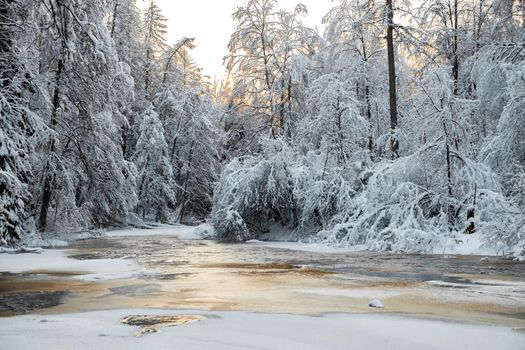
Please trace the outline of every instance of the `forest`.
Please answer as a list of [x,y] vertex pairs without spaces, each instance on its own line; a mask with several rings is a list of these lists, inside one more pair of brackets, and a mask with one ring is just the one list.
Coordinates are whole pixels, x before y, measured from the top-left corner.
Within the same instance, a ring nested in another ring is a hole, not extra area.
[[154,0],[141,12],[135,0],[0,0],[0,246],[15,246],[57,234],[120,227],[145,227],[151,223],[201,224],[202,233],[223,242],[243,242],[255,239],[276,239],[407,253],[430,253],[449,245],[461,245],[465,238],[473,236],[502,255],[525,259],[525,0],[441,0],[431,1],[367,0],[334,0],[332,9],[323,16],[323,31],[302,25],[308,9],[299,3],[292,12],[280,8],[277,0],[248,0],[232,14],[235,24],[224,60],[226,75],[221,81],[210,81],[191,56],[199,38],[182,37],[174,44],[167,44],[166,16]]

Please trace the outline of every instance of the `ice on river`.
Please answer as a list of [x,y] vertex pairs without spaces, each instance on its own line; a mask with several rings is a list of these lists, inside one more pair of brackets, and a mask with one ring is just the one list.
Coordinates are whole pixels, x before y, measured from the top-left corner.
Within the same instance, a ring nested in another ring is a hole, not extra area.
[[72,258],[67,255],[71,252],[64,250],[50,250],[46,249],[40,254],[0,254],[0,272],[19,273],[43,273],[64,272],[79,273],[72,278],[89,281],[128,278],[146,273],[147,270],[134,261],[126,259],[92,259],[80,260]]
[[[227,310],[224,305],[235,305],[230,311],[191,311],[159,309],[118,309],[110,311],[95,311],[48,315],[29,315],[0,318],[0,349],[90,349],[95,348],[126,349],[305,349],[404,349],[525,349],[525,333],[505,326],[491,326],[468,323],[480,319],[461,311],[452,318],[462,322],[445,322],[434,320],[393,316],[384,312],[443,316],[439,310],[452,310],[433,304],[422,314],[410,309],[411,303],[421,297],[434,297],[441,305],[466,306],[488,303],[477,310],[488,310],[481,319],[493,318],[489,322],[509,321],[510,317],[498,319],[495,312],[513,310],[518,318],[523,304],[523,281],[519,279],[476,276],[446,280],[443,271],[427,282],[417,280],[400,283],[393,277],[358,275],[360,269],[377,268],[380,273],[385,266],[394,268],[417,263],[417,269],[425,269],[430,264],[435,270],[446,269],[453,263],[460,264],[451,270],[470,266],[444,258],[423,259],[393,255],[383,257],[356,254],[347,256],[265,249],[256,242],[246,245],[222,245],[210,242],[180,241],[174,237],[190,239],[194,228],[169,226],[146,230],[122,230],[108,232],[108,242],[122,244],[119,254],[109,255],[121,258],[77,260],[68,256],[73,250],[46,250],[41,254],[0,254],[0,270],[13,273],[42,271],[85,272],[72,278],[95,280],[133,277],[144,273],[144,267],[132,260],[122,258],[134,256],[144,245],[148,247],[147,258],[139,255],[139,261],[166,274],[190,273],[181,278],[154,281],[161,286],[153,291],[164,289],[170,293],[136,299],[136,308],[148,306],[168,307],[170,299],[180,301],[179,309],[200,307],[196,301],[204,300],[203,308]],[[202,321],[182,326],[162,328],[159,332],[136,338],[137,327],[121,324],[120,320],[129,315],[174,315],[178,314],[205,315]],[[297,304],[301,313],[319,313],[331,310],[353,312],[360,310],[374,314],[328,314],[318,317],[262,312],[281,312],[291,304]],[[118,304],[119,296],[108,293],[112,304],[105,304],[105,298],[93,298],[98,309],[130,307],[130,304]],[[355,266],[359,270],[334,274],[312,273],[334,265],[342,267]],[[375,297],[385,301],[386,309],[368,309],[367,302]],[[69,311],[82,309],[71,302]],[[310,269],[295,268],[302,264],[314,267]],[[275,262],[286,268],[269,268]],[[160,266],[150,261],[171,262]],[[523,328],[523,323],[517,322],[509,323]],[[93,256],[93,247],[85,251]],[[134,283],[141,287],[143,283],[137,279]],[[511,268],[506,264],[494,268]],[[259,313],[232,310],[253,310]],[[139,237],[161,235],[170,237]],[[209,300],[222,302],[208,304]],[[318,307],[307,309],[310,304]],[[109,244],[104,250],[112,250]]]

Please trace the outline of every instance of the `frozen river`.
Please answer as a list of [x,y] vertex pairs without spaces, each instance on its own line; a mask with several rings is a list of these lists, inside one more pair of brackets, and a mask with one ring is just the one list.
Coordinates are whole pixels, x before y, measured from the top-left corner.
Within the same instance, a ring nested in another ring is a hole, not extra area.
[[[296,317],[350,314],[354,317],[408,317],[413,320],[452,321],[476,325],[507,329],[520,341],[525,341],[525,264],[494,257],[439,255],[404,255],[366,252],[319,252],[279,248],[257,244],[220,244],[213,241],[180,239],[176,229],[165,229],[159,232],[135,231],[128,236],[124,233],[100,239],[79,241],[62,250],[47,250],[42,254],[0,255],[0,303],[1,323],[22,319],[13,315],[37,314],[41,317],[58,317],[75,314],[91,317],[101,310],[120,312],[124,310],[150,310],[154,313],[187,310],[202,312],[232,312],[229,317],[240,317],[238,312],[248,312],[253,319],[253,313],[298,315]],[[380,299],[385,307],[380,309],[367,306],[371,299]]]

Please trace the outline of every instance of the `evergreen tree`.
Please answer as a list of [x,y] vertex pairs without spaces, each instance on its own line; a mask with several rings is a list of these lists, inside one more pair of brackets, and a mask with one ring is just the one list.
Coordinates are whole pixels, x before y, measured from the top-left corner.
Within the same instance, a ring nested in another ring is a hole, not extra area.
[[150,0],[149,6],[144,13],[143,31],[144,39],[143,47],[144,57],[144,96],[148,99],[154,98],[155,88],[154,84],[159,75],[159,70],[158,59],[160,55],[166,48],[165,36],[167,32],[166,18],[162,14],[161,10],[157,5],[154,0]]
[[34,132],[33,117],[27,109],[24,93],[27,89],[31,89],[29,77],[21,63],[21,56],[16,48],[17,30],[17,24],[20,19],[19,12],[23,10],[18,2],[13,0],[0,0],[0,68],[0,139],[0,246],[6,244],[14,244],[29,227],[26,222],[28,215],[27,211],[30,200],[28,185],[31,173],[29,159],[29,153],[32,149],[29,137]]
[[[164,222],[168,220],[169,212],[175,208],[176,199],[175,188],[173,173],[168,157],[168,147],[164,137],[164,130],[156,112],[151,104],[141,117],[140,134],[133,159],[138,169],[137,184],[138,205],[137,210],[143,219],[154,219],[157,221]],[[155,217],[151,217],[152,213]]]

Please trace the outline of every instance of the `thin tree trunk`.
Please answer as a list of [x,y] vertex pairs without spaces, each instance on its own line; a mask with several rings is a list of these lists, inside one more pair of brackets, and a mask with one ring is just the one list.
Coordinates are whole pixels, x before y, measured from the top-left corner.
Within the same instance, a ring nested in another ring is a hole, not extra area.
[[289,77],[287,90],[287,94],[288,114],[287,132],[287,136],[290,140],[292,135],[291,132],[291,128],[292,108],[292,81],[291,74]]
[[396,134],[396,130],[398,126],[397,98],[396,85],[395,59],[393,39],[393,31],[394,27],[393,18],[393,9],[392,0],[386,0],[387,20],[388,18],[387,29],[387,48],[388,64],[389,86],[390,121],[391,133],[391,150],[393,159],[397,159],[399,156],[399,145]]
[[148,48],[146,51],[146,57],[145,76],[145,83],[144,87],[145,93],[146,98],[149,98],[150,83],[151,65],[151,60],[150,56],[151,50]]
[[286,106],[286,90],[284,86],[284,81],[282,81],[281,84],[281,94],[279,104],[279,116],[277,121],[275,134],[279,136],[282,132],[284,126],[284,122]]
[[[373,150],[373,144],[372,125],[372,121],[370,97],[370,90],[367,78],[365,76],[364,82],[365,86],[364,91],[365,89],[365,93],[366,115],[367,119],[370,124],[370,131],[368,137],[368,144],[367,146],[370,152]],[[363,61],[367,70],[368,66],[368,58],[363,32],[361,31],[360,39],[362,46],[362,51]]]
[[[451,200],[453,195],[452,188],[452,171],[451,166],[450,147],[447,140],[446,148],[446,152],[447,172],[447,189],[449,201]],[[447,211],[449,230],[452,230],[452,226],[454,219],[453,220],[454,214],[454,209],[450,203],[448,203],[447,206]]]
[[[52,184],[53,176],[50,172],[50,158],[55,151],[55,136],[53,135],[49,145],[49,151],[43,176],[44,175],[42,195],[42,202],[37,227],[40,232],[45,232],[47,228],[47,223],[48,211],[51,203],[52,195]],[[62,72],[64,67],[64,63],[62,59],[59,59],[55,79],[55,86],[53,96],[53,108],[50,123],[50,128],[54,130],[57,123],[57,116],[60,105],[60,89]]]
[[[142,196],[142,192],[143,192],[146,179],[146,177],[143,173],[141,179],[138,189],[138,193],[139,201]],[[144,165],[144,169],[148,169],[149,165],[149,156],[146,161],[146,164]]]
[[344,135],[342,129],[342,122],[341,118],[344,111],[345,110],[340,108],[340,100],[338,97],[336,107],[337,111],[336,124],[338,130],[337,131],[338,154],[337,158],[338,164],[339,165],[343,164],[346,160],[343,143],[344,139]]
[[272,88],[272,83],[270,80],[270,72],[268,67],[269,61],[267,55],[267,45],[266,40],[264,34],[266,26],[266,18],[264,18],[259,35],[260,35],[263,58],[264,67],[265,81],[269,96],[270,109],[271,127],[272,137],[276,137],[274,126],[274,113],[273,96],[271,92]]
[[484,19],[483,16],[483,6],[484,0],[479,0],[479,10],[477,27],[476,42],[476,47],[479,49],[481,46],[480,40],[481,38],[481,32]]
[[112,20],[111,31],[110,33],[112,38],[114,38],[114,34],[116,26],[117,17],[118,13],[119,1],[115,1],[115,5],[114,7]]
[[[446,160],[447,182],[447,192],[449,200],[453,197],[452,170],[451,158],[451,154],[449,142],[449,136],[445,122],[443,122],[443,126],[444,130],[446,146],[445,147],[446,154],[445,155]],[[452,226],[454,215],[454,208],[447,202],[447,214],[448,220],[449,230],[452,230]]]
[[454,95],[458,95],[458,89],[459,69],[458,46],[458,0],[454,0],[454,23],[453,46],[453,65],[452,69],[454,84]]
[[522,28],[523,29],[525,29],[525,0],[520,0],[521,10],[522,24],[521,22]]
[[447,173],[447,191],[449,196],[452,197],[453,194],[452,189],[452,171],[451,166],[450,147],[447,141],[446,148],[446,153]]
[[177,126],[175,131],[177,132],[177,136],[175,136],[173,142],[171,151],[171,155],[170,159],[172,167],[175,159],[175,155],[178,138],[178,134],[180,129],[180,126],[182,118],[180,116],[177,122]]
[[372,131],[372,116],[371,112],[370,95],[369,87],[368,82],[365,81],[365,91],[366,111],[366,115],[370,125],[370,131],[368,137],[368,143],[367,147],[371,152],[373,149],[374,145]]
[[195,141],[193,140],[192,140],[189,153],[188,161],[187,166],[188,164],[188,169],[187,169],[185,178],[184,187],[183,197],[181,203],[181,207],[179,219],[179,222],[182,222],[183,218],[184,218],[186,202],[188,184],[190,172],[189,170],[191,166],[192,162],[194,145]]

